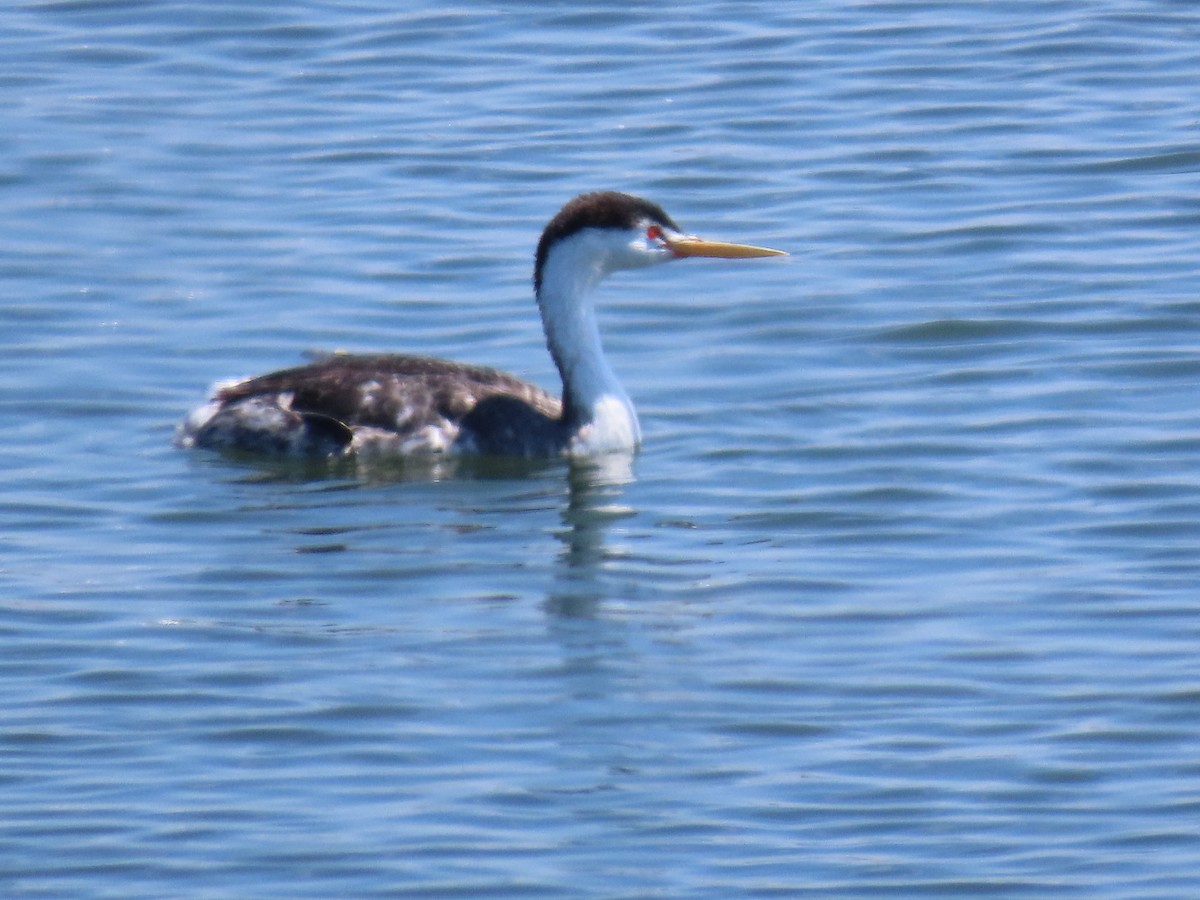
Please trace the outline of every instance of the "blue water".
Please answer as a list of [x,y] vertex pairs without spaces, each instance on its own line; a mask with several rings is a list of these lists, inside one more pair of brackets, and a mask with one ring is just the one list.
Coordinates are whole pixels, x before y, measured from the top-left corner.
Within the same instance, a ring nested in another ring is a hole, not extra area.
[[[66,0],[8,5],[0,14],[0,471],[0,894],[6,897],[1191,897],[1200,893],[1200,10],[1182,2],[529,4],[205,3]],[[529,292],[532,251],[540,226],[572,194],[601,186],[645,194],[697,234],[790,249],[789,260],[694,261],[616,277],[601,294],[606,347],[641,415],[646,447],[626,464],[269,466],[173,448],[173,426],[216,380],[298,363],[309,350],[394,350],[456,357],[555,385]]]

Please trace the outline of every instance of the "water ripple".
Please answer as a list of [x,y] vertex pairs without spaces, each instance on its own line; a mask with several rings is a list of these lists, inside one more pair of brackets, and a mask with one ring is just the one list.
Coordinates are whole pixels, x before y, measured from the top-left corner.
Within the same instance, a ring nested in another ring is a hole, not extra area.
[[[0,878],[10,896],[755,896],[768,894],[1137,897],[1195,895],[1196,559],[1200,434],[1195,425],[1197,286],[1196,16],[1185,4],[875,5],[607,6],[387,9],[344,3],[222,7],[76,0],[15,5],[0,28],[0,185],[8,201],[0,263],[6,283],[0,560],[5,823],[0,826]],[[554,386],[528,283],[536,232],[567,196],[597,186],[647,193],[697,233],[787,248],[790,260],[742,266],[700,261],[612,279],[600,310],[609,350],[641,412],[647,447],[617,468],[461,462],[271,466],[178,453],[169,445],[173,424],[213,380],[295,363],[309,350],[407,350],[495,365]]]

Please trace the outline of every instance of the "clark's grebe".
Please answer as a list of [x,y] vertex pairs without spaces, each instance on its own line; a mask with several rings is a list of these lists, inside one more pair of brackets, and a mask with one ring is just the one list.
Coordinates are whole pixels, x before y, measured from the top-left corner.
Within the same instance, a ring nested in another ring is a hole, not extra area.
[[547,343],[562,380],[562,399],[498,370],[431,358],[400,355],[332,355],[311,364],[266,374],[223,387],[181,424],[178,439],[186,446],[286,456],[337,456],[363,451],[397,454],[460,452],[516,456],[583,455],[636,448],[642,435],[634,408],[604,356],[591,298],[594,287],[611,273],[689,257],[745,258],[786,255],[783,251],[706,240],[684,233],[660,207],[646,200],[618,192],[594,192],[573,198],[547,225],[537,246],[533,282]]

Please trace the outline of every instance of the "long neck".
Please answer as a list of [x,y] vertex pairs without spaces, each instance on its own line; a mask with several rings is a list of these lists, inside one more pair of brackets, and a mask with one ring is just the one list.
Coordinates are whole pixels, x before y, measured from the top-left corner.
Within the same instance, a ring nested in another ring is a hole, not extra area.
[[591,292],[608,272],[582,242],[570,243],[561,247],[546,261],[537,298],[549,349],[563,381],[563,420],[571,434],[571,450],[581,452],[634,448],[640,443],[640,428],[634,408],[604,355],[591,298]]

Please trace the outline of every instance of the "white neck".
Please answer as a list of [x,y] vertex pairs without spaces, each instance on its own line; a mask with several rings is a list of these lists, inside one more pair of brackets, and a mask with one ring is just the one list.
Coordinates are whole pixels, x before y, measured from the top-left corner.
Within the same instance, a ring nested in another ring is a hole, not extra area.
[[573,428],[568,451],[581,454],[634,448],[640,443],[641,433],[634,407],[605,358],[590,296],[593,289],[610,271],[608,257],[595,232],[584,231],[567,238],[554,248],[543,269],[538,301],[549,348],[563,380],[563,402],[568,425]]

